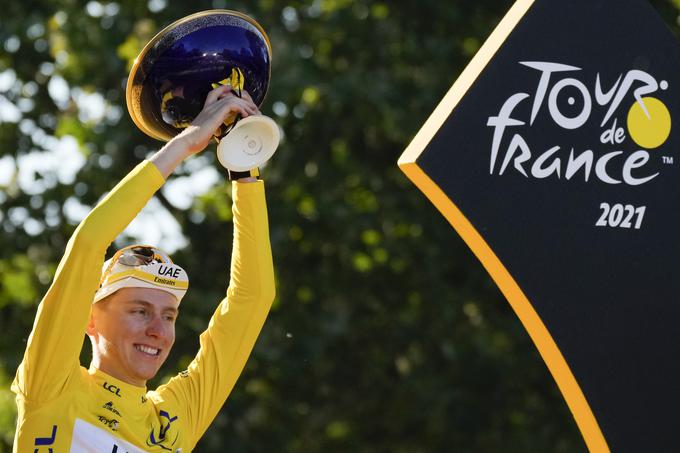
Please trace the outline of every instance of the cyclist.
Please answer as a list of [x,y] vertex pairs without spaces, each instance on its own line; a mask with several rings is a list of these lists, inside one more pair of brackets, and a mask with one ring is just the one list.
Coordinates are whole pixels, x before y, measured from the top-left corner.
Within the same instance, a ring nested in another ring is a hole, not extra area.
[[[218,412],[242,370],[263,325],[274,297],[274,280],[263,182],[254,176],[256,171],[233,175],[234,243],[229,287],[200,340],[200,350],[189,367],[155,390],[146,390],[146,381],[155,375],[171,349],[175,337],[174,324],[182,298],[188,287],[187,273],[159,249],[148,246],[127,246],[103,264],[106,249],[184,159],[203,150],[226,117],[237,112],[243,117],[260,113],[248,95],[237,98],[226,84],[210,92],[202,110],[189,127],[127,175],[83,220],[69,241],[52,283],[40,304],[24,356],[12,386],[19,407],[14,452],[85,452],[128,453],[147,451],[190,452]],[[79,359],[84,331],[93,345],[93,357],[89,369],[80,366]]]

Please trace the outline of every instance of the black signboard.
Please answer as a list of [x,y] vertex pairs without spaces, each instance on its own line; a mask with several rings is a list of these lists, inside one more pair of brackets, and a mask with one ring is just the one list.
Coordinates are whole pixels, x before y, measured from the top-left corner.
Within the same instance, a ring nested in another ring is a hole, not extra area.
[[515,4],[441,102],[399,160],[401,169],[431,200],[473,250],[507,298],[536,345],[561,390],[591,451],[638,452],[680,451],[680,321],[680,129],[672,124],[680,118],[680,45],[647,0],[520,0]]

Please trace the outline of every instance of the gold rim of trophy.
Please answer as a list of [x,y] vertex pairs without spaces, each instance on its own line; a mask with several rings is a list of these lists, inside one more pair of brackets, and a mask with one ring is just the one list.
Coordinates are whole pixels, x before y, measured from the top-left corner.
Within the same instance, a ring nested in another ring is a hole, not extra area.
[[126,101],[129,113],[136,126],[143,132],[152,137],[162,141],[168,141],[168,137],[161,136],[155,131],[148,128],[141,118],[141,112],[137,112],[133,105],[133,95],[132,84],[137,71],[147,52],[168,33],[178,26],[191,20],[204,16],[224,13],[236,16],[245,20],[257,28],[262,34],[266,42],[269,52],[270,62],[272,54],[271,43],[267,34],[260,24],[251,17],[238,11],[223,9],[213,9],[192,14],[182,18],[168,25],[153,37],[144,47],[140,53],[136,58],[131,69],[126,86]]

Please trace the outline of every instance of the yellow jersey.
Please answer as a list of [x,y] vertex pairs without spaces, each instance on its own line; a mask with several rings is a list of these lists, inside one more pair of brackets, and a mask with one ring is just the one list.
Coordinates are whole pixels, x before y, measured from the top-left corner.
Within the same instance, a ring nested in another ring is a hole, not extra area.
[[227,292],[200,338],[200,350],[187,369],[154,390],[127,384],[92,367],[88,370],[80,365],[79,358],[93,298],[98,286],[106,249],[165,181],[155,165],[145,160],[120,182],[84,219],[70,239],[53,281],[39,307],[23,360],[18,369],[12,387],[19,407],[14,452],[52,453],[63,452],[131,453],[144,452],[190,452],[216,415],[231,391],[249,356],[274,299],[274,280],[263,182],[233,183],[234,242],[231,266],[231,279]]

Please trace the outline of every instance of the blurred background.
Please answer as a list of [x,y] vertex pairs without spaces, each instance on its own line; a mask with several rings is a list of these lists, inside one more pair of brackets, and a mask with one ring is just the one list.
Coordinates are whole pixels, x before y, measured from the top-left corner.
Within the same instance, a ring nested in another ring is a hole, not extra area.
[[[141,160],[163,145],[142,134],[132,123],[125,105],[125,83],[133,60],[151,37],[175,19],[204,9],[225,8],[249,13],[268,31],[273,47],[272,83],[262,111],[277,120],[286,135],[275,157],[261,172],[267,183],[271,236],[277,280],[277,298],[246,369],[216,420],[195,450],[201,452],[579,452],[587,449],[553,380],[516,316],[482,267],[442,216],[396,167],[397,158],[513,2],[505,0],[451,1],[314,0],[310,1],[143,0],[99,1],[63,0],[3,0],[0,18],[0,341],[0,451],[11,451],[17,413],[9,386],[22,356],[39,300],[49,284],[70,234],[98,199]],[[211,148],[185,163],[111,248],[146,241],[167,249],[189,272],[192,287],[182,305],[174,351],[150,388],[187,366],[198,348],[198,337],[227,287],[232,236],[230,188]],[[677,34],[680,0],[652,1],[670,28]],[[86,342],[81,359],[87,367],[91,350]]]

